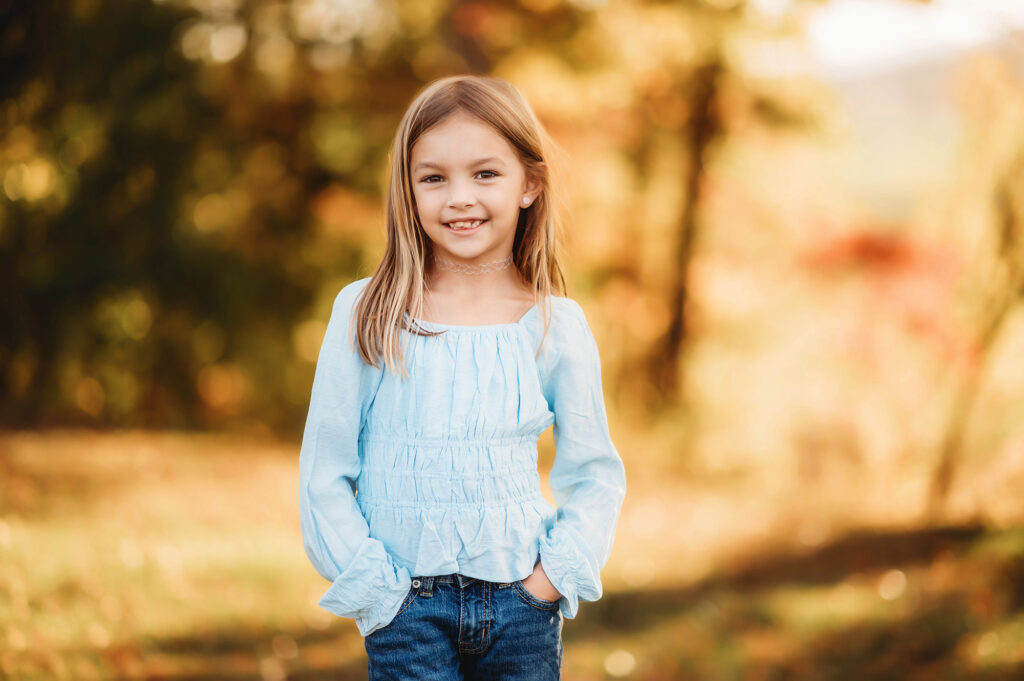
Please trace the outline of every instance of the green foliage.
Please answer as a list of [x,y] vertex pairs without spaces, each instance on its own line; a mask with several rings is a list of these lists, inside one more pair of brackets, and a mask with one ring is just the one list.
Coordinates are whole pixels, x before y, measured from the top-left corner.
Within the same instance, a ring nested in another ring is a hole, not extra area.
[[[177,30],[192,14],[172,7],[132,2],[79,3],[75,12],[62,13],[63,2],[20,3],[9,11],[17,40],[12,50],[25,67],[5,87],[7,177],[25,166],[46,178],[5,185],[10,197],[0,244],[0,268],[8,294],[0,305],[3,419],[9,425],[67,422],[198,425],[214,416],[196,396],[196,378],[203,367],[195,354],[195,329],[212,328],[223,338],[221,351],[207,360],[246,363],[283,358],[257,356],[245,343],[251,333],[287,340],[290,327],[308,305],[320,274],[288,265],[308,223],[301,193],[248,193],[239,203],[252,202],[245,213],[219,193],[238,180],[246,149],[277,136],[288,149],[301,130],[299,119],[276,134],[253,140],[251,126],[237,126],[224,99],[201,94],[201,68],[170,47]],[[275,426],[296,416],[276,409],[262,415]],[[203,153],[218,153],[219,165]],[[272,383],[259,389],[280,390]]]
[[[389,142],[401,112],[424,82],[456,72],[493,73],[517,82],[579,169],[565,184],[572,190],[571,278],[590,307],[604,355],[611,405],[655,415],[671,384],[682,379],[686,343],[701,329],[683,316],[695,309],[688,265],[697,248],[712,242],[716,206],[743,205],[748,178],[726,187],[715,182],[716,163],[729,142],[759,129],[803,129],[819,122],[818,92],[800,79],[765,80],[744,71],[741,42],[769,41],[784,30],[757,24],[744,1],[606,3],[562,0],[299,3],[180,0],[44,0],[2,4],[0,105],[0,283],[8,293],[0,302],[0,426],[48,425],[234,427],[295,433],[302,425],[319,342],[334,294],[345,282],[372,272],[383,246],[382,195]],[[634,323],[615,339],[620,314],[627,308]],[[729,216],[735,225],[759,216]]]
[[541,16],[492,4],[406,3],[391,14],[381,7],[352,8],[253,2],[241,7],[109,0],[66,2],[7,3],[4,18],[0,171],[8,200],[0,214],[0,283],[8,293],[0,303],[0,423],[9,426],[68,424],[198,427],[232,425],[295,431],[301,424],[315,360],[316,333],[341,282],[370,273],[382,239],[379,199],[390,137],[406,103],[425,81],[452,71],[486,69],[516,44],[497,21],[512,17],[517,36],[572,34],[579,10],[552,7]]

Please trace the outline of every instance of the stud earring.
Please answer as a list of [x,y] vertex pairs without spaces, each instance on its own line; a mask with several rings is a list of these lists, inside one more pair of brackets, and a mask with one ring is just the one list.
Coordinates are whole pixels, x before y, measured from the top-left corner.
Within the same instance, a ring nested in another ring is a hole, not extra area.
[[528,197],[523,197],[522,202],[522,204],[524,208],[529,206],[532,200]]

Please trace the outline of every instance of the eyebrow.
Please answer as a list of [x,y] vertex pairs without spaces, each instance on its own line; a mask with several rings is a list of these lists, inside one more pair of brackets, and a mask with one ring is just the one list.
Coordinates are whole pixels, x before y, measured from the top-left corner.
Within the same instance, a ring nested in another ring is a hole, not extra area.
[[[485,157],[487,158],[478,159],[470,163],[471,166],[475,166],[499,163],[503,165],[505,164],[499,157]],[[414,171],[423,168],[428,168],[441,169],[443,166],[427,161],[420,161],[413,169]]]

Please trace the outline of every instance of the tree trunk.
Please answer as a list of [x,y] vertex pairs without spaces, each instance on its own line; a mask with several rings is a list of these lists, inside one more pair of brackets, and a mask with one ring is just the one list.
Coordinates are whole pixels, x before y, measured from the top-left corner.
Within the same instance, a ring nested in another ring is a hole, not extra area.
[[[974,369],[960,385],[953,399],[950,416],[940,450],[940,458],[932,476],[926,506],[926,521],[937,522],[941,517],[958,468],[964,456],[964,441],[969,420],[991,356],[991,350],[1024,289],[1024,225],[1015,210],[1010,184],[1016,175],[1011,169],[997,187],[995,200],[999,216],[1000,240],[997,262],[1002,266],[1004,275],[989,307],[983,315],[976,346],[978,355]],[[1024,168],[1024,155],[1014,167]]]
[[686,307],[688,296],[688,277],[697,230],[697,213],[700,203],[700,189],[705,173],[706,152],[710,143],[719,133],[721,126],[714,108],[722,66],[720,58],[714,59],[695,71],[692,104],[693,116],[688,127],[687,149],[689,162],[684,180],[684,205],[681,213],[674,260],[678,266],[669,284],[668,294],[670,301],[671,316],[661,349],[652,356],[649,374],[660,389],[663,401],[670,402],[680,399],[680,387],[683,383],[680,369],[682,348],[687,335]]

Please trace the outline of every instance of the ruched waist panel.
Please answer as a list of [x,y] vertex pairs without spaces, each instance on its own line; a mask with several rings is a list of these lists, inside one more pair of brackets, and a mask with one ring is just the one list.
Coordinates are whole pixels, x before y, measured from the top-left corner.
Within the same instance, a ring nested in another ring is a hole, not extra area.
[[542,501],[537,464],[536,438],[515,437],[477,442],[467,441],[392,439],[369,435],[360,438],[363,451],[363,461],[357,484],[359,505],[387,506],[392,508],[411,507],[421,509],[454,506],[497,507]]

